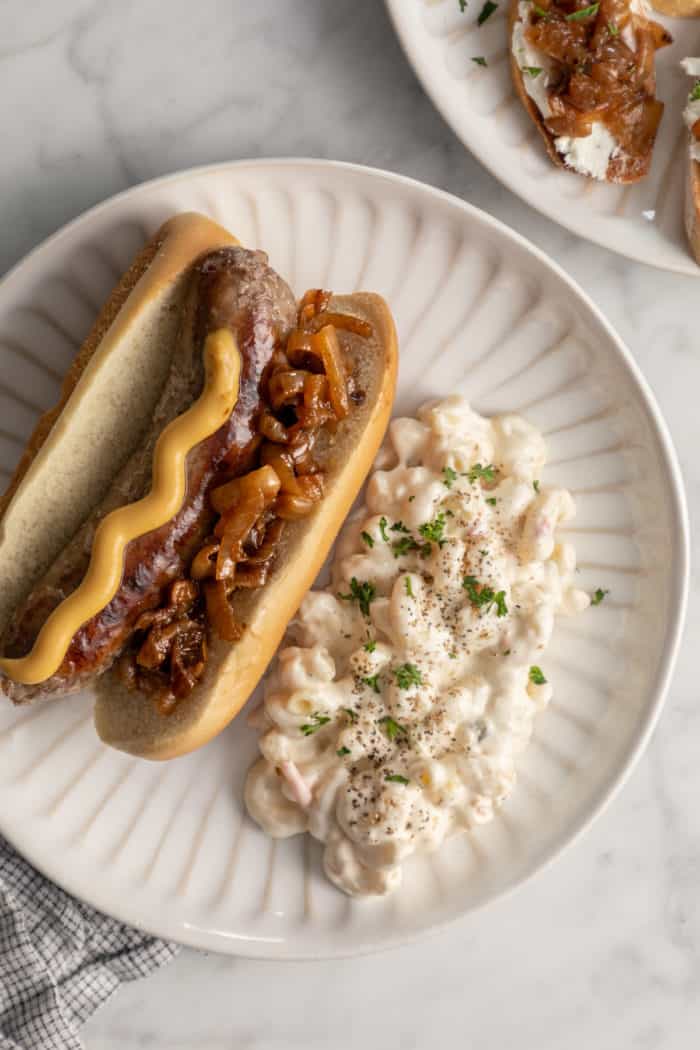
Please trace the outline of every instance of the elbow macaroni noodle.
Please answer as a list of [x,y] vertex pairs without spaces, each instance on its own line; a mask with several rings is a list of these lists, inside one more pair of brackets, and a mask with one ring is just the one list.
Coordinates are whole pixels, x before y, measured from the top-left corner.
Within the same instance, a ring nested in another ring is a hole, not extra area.
[[414,852],[434,850],[449,836],[490,820],[515,786],[517,757],[530,739],[535,714],[547,705],[552,689],[538,667],[553,630],[555,613],[577,613],[590,603],[587,595],[574,587],[575,550],[556,539],[557,526],[574,516],[574,502],[567,490],[540,488],[538,479],[546,458],[540,433],[516,415],[486,419],[473,412],[464,398],[456,396],[422,407],[416,419],[396,419],[366,490],[366,507],[346,524],[337,543],[330,587],[307,594],[267,682],[259,761],[249,770],[245,799],[250,814],[270,836],[281,837],[308,831],[325,844],[324,865],[328,877],[347,894],[386,894],[400,884],[402,861]]

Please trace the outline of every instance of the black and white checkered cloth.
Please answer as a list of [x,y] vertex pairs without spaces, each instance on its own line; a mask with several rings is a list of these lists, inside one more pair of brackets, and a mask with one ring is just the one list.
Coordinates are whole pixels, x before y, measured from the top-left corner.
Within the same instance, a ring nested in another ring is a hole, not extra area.
[[82,1050],[78,1031],[92,1013],[112,995],[122,982],[146,976],[174,957],[179,948],[130,928],[75,900],[38,873],[0,837],[0,1050]]

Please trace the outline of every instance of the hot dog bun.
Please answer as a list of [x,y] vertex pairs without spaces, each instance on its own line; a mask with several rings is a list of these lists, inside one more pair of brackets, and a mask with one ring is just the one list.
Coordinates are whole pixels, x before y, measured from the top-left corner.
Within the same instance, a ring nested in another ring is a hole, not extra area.
[[[396,338],[391,314],[381,297],[365,293],[324,299],[324,317],[344,316],[335,335],[338,375],[347,370],[346,410],[314,433],[313,465],[301,468],[300,483],[322,479],[317,497],[307,497],[303,520],[291,507],[268,512],[285,518],[282,534],[274,539],[275,564],[262,582],[228,588],[228,600],[243,633],[237,642],[223,641],[209,628],[196,678],[171,714],[164,714],[142,680],[136,685],[110,666],[120,654],[135,660],[141,642],[126,653],[143,612],[151,617],[173,582],[185,583],[194,553],[211,540],[212,518],[206,488],[223,459],[225,480],[251,472],[263,434],[256,429],[268,392],[266,369],[299,322],[293,293],[261,253],[242,248],[231,234],[204,217],[187,214],[168,221],[143,250],[117,286],[67,375],[58,406],[41,418],[5,496],[0,527],[0,568],[5,586],[0,592],[0,688],[16,703],[61,696],[86,686],[96,688],[95,722],[102,740],[122,750],[148,758],[171,758],[201,746],[231,720],[254,689],[306,590],[312,583],[372,463],[390,416],[397,370]],[[210,334],[225,333],[240,359],[240,388],[226,419],[187,452],[185,497],[177,514],[131,540],[125,549],[120,588],[97,613],[76,620],[69,649],[49,652],[50,665],[36,677],[16,678],[14,666],[22,663],[54,608],[60,615],[86,575],[97,527],[106,517],[139,500],[151,489],[154,452],[160,434],[203,396],[204,346]],[[323,379],[303,370],[286,376],[293,383],[301,376]],[[265,537],[268,519],[261,516],[254,525]],[[265,409],[269,426],[284,426]],[[200,599],[210,585],[193,584]],[[302,437],[311,424],[299,421]]]
[[[116,474],[142,442],[171,364],[187,288],[186,273],[197,257],[220,247],[238,243],[230,233],[204,216],[184,212],[165,223],[138,254],[109,297],[64,379],[58,404],[39,419],[0,503],[0,558],[2,566],[2,586],[0,590],[0,635],[5,630],[14,610],[78,530],[90,509],[100,502]],[[123,404],[129,404],[129,427],[124,427]]]
[[235,644],[214,641],[203,680],[173,714],[164,719],[141,695],[127,690],[110,670],[96,684],[95,724],[101,739],[117,749],[150,759],[169,759],[196,749],[220,732],[240,710],[261,678],[305,592],[311,587],[373,462],[390,417],[397,370],[397,342],[393,320],[384,300],[371,293],[334,297],[329,309],[369,321],[375,334],[369,339],[343,332],[343,346],[356,371],[367,397],[348,419],[339,424],[336,434],[316,456],[327,477],[324,497],[311,517],[291,524],[283,538],[275,573],[269,584],[254,592],[238,592],[234,601],[235,612],[247,626],[243,637]]

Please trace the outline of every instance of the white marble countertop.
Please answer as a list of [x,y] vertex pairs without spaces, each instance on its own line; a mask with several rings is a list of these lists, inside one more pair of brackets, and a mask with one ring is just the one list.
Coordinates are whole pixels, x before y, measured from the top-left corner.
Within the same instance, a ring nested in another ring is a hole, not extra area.
[[[399,49],[380,0],[66,0],[36,0],[31,4],[0,2],[0,273],[67,220],[114,192],[161,173],[221,159],[277,155],[333,157],[393,169],[445,188],[501,218],[555,258],[596,301],[628,343],[656,393],[680,453],[696,535],[700,511],[700,469],[697,452],[700,357],[696,313],[700,283],[634,264],[574,238],[512,197],[467,154],[427,100]],[[406,1048],[459,1044],[499,1050],[517,1045],[522,1050],[685,1050],[696,1042],[700,1013],[700,706],[691,657],[700,619],[697,582],[693,582],[686,639],[661,725],[633,776],[601,819],[564,857],[514,895],[430,940],[391,953],[352,961],[280,964],[234,960],[185,951],[166,971],[123,990],[84,1030],[88,1050],[164,1050]]]

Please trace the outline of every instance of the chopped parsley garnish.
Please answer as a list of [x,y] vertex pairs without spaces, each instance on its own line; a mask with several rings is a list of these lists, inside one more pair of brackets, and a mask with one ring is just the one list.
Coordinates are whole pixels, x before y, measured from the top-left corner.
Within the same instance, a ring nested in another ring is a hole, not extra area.
[[385,781],[403,784],[406,785],[410,783],[409,779],[402,775],[398,774],[385,773]]
[[478,579],[471,575],[466,575],[463,579],[462,586],[467,592],[469,598],[472,603],[477,606],[484,604],[488,601],[492,600],[493,592],[492,588],[485,588],[489,593],[487,597],[483,597],[484,591],[483,587],[480,591]]
[[494,465],[490,464],[484,467],[481,463],[477,463],[469,469],[466,475],[470,483],[474,483],[479,479],[485,480],[491,482],[495,480],[496,469]]
[[582,21],[590,17],[597,15],[600,7],[600,2],[595,2],[587,7],[574,11],[564,17],[567,22],[573,22]]
[[458,476],[457,472],[452,468],[448,466],[445,466],[442,471],[443,477],[443,484],[449,489],[457,478]]
[[311,721],[300,726],[300,730],[305,736],[309,736],[315,733],[319,729],[331,721],[330,717],[316,712],[311,717]]
[[459,8],[461,13],[465,13],[467,5],[468,0],[458,0]]
[[378,720],[387,737],[390,741],[394,741],[399,736],[408,736],[408,730],[389,716],[385,716]]
[[[420,557],[424,560],[431,556],[432,551],[432,547],[431,543],[427,542],[420,546]],[[442,546],[442,544],[439,545]]]
[[354,725],[357,721],[357,714],[354,710],[350,708],[345,707],[341,709],[348,717],[349,721]]
[[410,503],[414,501],[416,497],[415,498],[415,494],[412,494],[412,495],[408,497],[408,502]]
[[504,590],[496,592],[489,586],[480,585],[478,580],[473,575],[468,575],[463,578],[462,586],[467,592],[470,601],[476,608],[483,608],[488,613],[495,605],[498,618],[508,615],[508,611]]
[[533,4],[533,9],[536,15],[542,18],[546,19],[550,19],[551,16],[549,11],[536,4]]
[[376,641],[373,639],[368,639],[368,640],[363,647],[366,652],[373,653],[376,648]]
[[451,659],[457,659],[457,652],[453,651],[448,654],[450,660]]
[[369,617],[371,603],[374,599],[376,595],[376,587],[370,582],[365,581],[361,583],[353,576],[350,582],[350,593],[345,595],[339,593],[338,596],[341,600],[353,602],[357,601],[361,611],[365,617]]
[[533,79],[538,77],[542,72],[542,67],[532,66],[524,66],[520,68],[526,73]]
[[389,542],[389,537],[386,531],[387,525],[387,521],[386,517],[382,516],[379,522],[379,528],[381,536],[384,542]]
[[695,101],[700,99],[700,80],[698,80],[689,95],[689,101]]
[[533,483],[533,488],[535,492],[535,493],[539,494],[540,490],[540,484],[539,480],[534,480]]
[[497,9],[499,5],[491,0],[486,0],[478,17],[477,21],[479,26],[483,25]]
[[414,685],[423,685],[420,670],[413,664],[408,662],[394,669],[393,673],[400,689],[407,689]]
[[597,588],[595,592],[591,597],[591,605],[595,606],[599,605],[610,592],[608,589]]
[[412,581],[410,576],[406,576],[404,581],[405,585],[405,591],[408,597],[414,598],[415,596],[412,587]]
[[483,56],[476,56],[472,57],[471,61],[478,65],[486,68],[488,64],[486,58]]
[[391,546],[395,558],[405,555],[411,551],[418,549],[419,546],[413,537],[409,535],[403,537],[399,540],[393,542]]
[[390,531],[396,532],[400,532],[406,534],[410,534],[410,529],[402,522],[404,521],[399,520],[390,527]]
[[446,523],[444,512],[439,512],[432,521],[421,524],[418,530],[421,536],[425,539],[437,543],[441,548],[446,541],[444,537],[444,531]]
[[379,683],[379,674],[377,673],[371,676],[361,677],[360,681],[365,685],[372,689],[375,693],[379,694],[381,690]]
[[375,542],[371,535],[366,531],[361,531],[361,537],[364,542],[368,548],[373,549]]
[[615,22],[608,22],[607,27],[608,32],[611,36],[615,36],[619,35],[619,29]]
[[529,670],[529,681],[534,684],[539,685],[547,684],[547,680],[540,667],[536,665],[532,665]]
[[495,497],[488,497],[490,498],[486,498],[485,502],[490,505],[492,506],[496,506],[497,502],[497,498]]
[[350,749],[344,746],[336,751],[337,756],[342,757],[346,756],[346,755],[350,754]]

